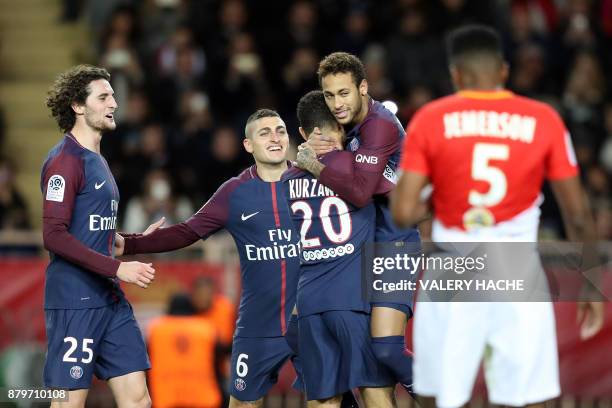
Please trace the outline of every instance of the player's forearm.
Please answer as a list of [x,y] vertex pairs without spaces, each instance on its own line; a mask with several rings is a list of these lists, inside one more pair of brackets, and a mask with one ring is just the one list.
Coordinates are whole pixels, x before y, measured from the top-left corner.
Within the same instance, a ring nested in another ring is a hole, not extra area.
[[60,220],[44,218],[43,221],[43,240],[45,249],[85,269],[106,277],[114,277],[120,264],[120,261],[108,256],[99,253],[86,246],[68,232],[68,227],[66,223]]
[[375,190],[379,178],[378,174],[366,172],[350,172],[346,173],[336,171],[330,167],[326,167],[318,179],[326,186],[330,188],[344,200],[359,208],[366,206],[370,201]]
[[125,246],[124,255],[134,254],[167,252],[176,250],[187,247],[200,239],[200,236],[196,233],[184,223],[182,223],[165,228],[159,229],[148,235],[134,236],[125,236]]
[[315,178],[319,179],[321,174],[326,167],[325,165],[316,159],[313,160],[306,163],[305,162],[303,169],[307,171],[312,174]]

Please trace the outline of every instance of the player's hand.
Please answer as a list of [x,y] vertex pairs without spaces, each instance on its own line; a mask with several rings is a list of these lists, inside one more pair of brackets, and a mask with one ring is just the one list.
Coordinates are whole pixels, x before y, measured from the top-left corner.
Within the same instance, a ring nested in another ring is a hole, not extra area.
[[158,229],[164,224],[166,220],[165,217],[162,217],[157,221],[148,226],[146,230],[143,233],[144,236],[148,235],[152,233]]
[[114,255],[117,257],[123,255],[125,247],[125,238],[118,233],[115,233],[114,251]]
[[309,144],[305,142],[298,146],[298,151],[297,155],[296,160],[297,167],[308,171],[312,167],[312,163],[318,160],[315,151]]
[[314,151],[317,157],[330,152],[334,150],[342,150],[342,146],[334,139],[328,136],[323,135],[321,131],[318,127],[315,127],[313,131],[309,136],[307,143]]
[[580,325],[580,339],[585,340],[591,338],[602,329],[604,320],[604,302],[599,302],[589,301],[587,302],[578,302],[577,321]]
[[130,262],[121,262],[121,263],[117,271],[117,276],[121,281],[135,284],[143,288],[147,288],[150,283],[154,280],[155,274],[155,269],[153,268],[151,263],[143,263],[135,261]]

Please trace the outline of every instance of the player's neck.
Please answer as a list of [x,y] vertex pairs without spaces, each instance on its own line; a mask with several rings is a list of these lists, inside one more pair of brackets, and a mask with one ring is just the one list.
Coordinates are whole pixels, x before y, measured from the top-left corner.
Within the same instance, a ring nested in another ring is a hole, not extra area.
[[94,152],[100,154],[100,144],[102,136],[101,132],[95,130],[89,127],[90,126],[82,125],[78,121],[70,132],[70,133],[77,141],[81,145],[85,148]]
[[275,182],[280,181],[282,173],[287,169],[287,165],[286,161],[281,162],[283,163],[276,164],[256,163],[257,173],[260,178],[264,181],[269,182]]
[[358,115],[356,115],[354,119],[354,123],[352,123],[352,126],[356,126],[364,121],[369,112],[370,99],[369,95],[364,95],[366,96],[362,98],[362,108]]
[[476,91],[493,92],[503,90],[505,89],[503,84],[495,80],[483,80],[477,81],[469,84],[465,84],[458,89],[461,91]]

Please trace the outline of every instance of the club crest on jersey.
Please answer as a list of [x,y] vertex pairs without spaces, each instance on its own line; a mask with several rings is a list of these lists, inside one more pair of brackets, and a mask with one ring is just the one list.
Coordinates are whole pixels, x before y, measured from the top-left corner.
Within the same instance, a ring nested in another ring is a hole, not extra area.
[[70,368],[70,375],[73,379],[77,380],[81,378],[83,375],[83,369],[79,366],[74,366]]
[[60,175],[54,175],[49,178],[48,183],[46,196],[46,200],[51,201],[59,202],[63,202],[64,195],[65,189],[65,182],[64,178]]
[[243,379],[239,378],[235,380],[234,387],[235,385],[236,390],[240,391],[244,391],[246,388],[246,383]]

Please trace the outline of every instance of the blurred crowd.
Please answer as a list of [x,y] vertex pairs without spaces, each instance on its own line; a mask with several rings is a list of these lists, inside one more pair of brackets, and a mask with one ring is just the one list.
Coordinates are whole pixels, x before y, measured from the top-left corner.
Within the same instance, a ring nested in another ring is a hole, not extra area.
[[[172,223],[183,219],[204,203],[221,183],[252,163],[241,145],[246,117],[258,107],[275,107],[288,125],[294,146],[299,143],[295,115],[296,102],[304,93],[318,87],[316,72],[318,61],[330,52],[341,50],[357,54],[365,64],[372,98],[396,102],[400,121],[406,125],[417,108],[429,101],[453,91],[446,69],[444,34],[461,24],[479,22],[497,27],[502,35],[511,72],[508,87],[515,92],[551,103],[562,115],[570,130],[601,238],[612,238],[611,182],[612,170],[612,83],[605,75],[612,65],[612,0],[303,0],[281,1],[232,0],[110,0],[104,1],[66,0],[63,20],[85,19],[93,34],[96,63],[109,69],[119,105],[116,131],[106,136],[101,146],[121,189],[123,230],[140,231],[162,214]],[[557,208],[546,189],[547,200],[543,206],[542,235],[553,238],[562,236]]]

